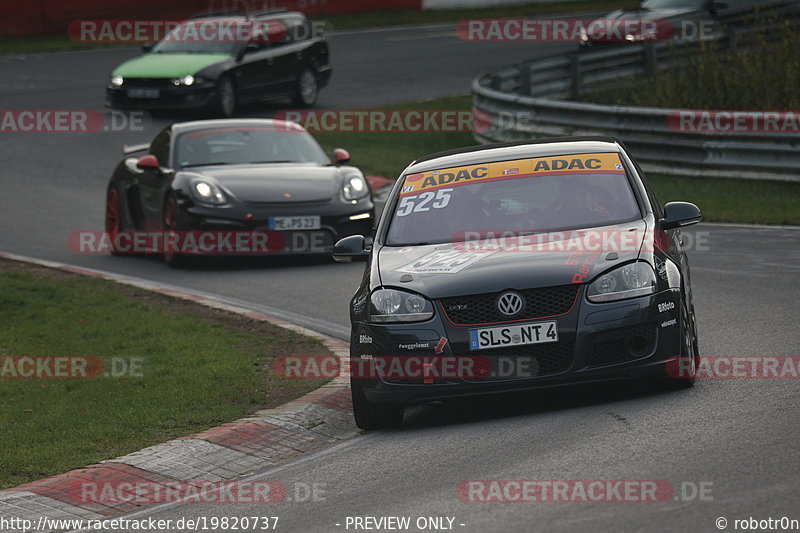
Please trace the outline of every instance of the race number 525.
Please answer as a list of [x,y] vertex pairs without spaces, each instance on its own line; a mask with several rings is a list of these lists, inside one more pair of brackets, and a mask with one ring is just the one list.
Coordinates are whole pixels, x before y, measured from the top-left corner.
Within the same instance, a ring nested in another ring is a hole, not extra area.
[[452,188],[447,189],[440,189],[436,192],[430,191],[417,195],[401,198],[396,214],[399,217],[403,217],[415,212],[428,212],[431,208],[438,209],[444,208],[449,204],[451,196]]

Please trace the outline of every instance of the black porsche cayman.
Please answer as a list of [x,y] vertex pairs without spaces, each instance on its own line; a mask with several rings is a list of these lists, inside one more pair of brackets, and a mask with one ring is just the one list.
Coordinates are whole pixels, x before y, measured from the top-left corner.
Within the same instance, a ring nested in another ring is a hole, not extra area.
[[700,221],[702,212],[693,204],[681,202],[659,205],[641,170],[619,142],[610,138],[564,138],[478,147],[440,153],[418,159],[407,167],[391,192],[372,242],[357,234],[336,243],[334,257],[339,261],[366,260],[366,275],[351,302],[351,380],[356,424],[365,429],[393,426],[402,422],[404,405],[454,397],[606,380],[649,378],[674,387],[692,386],[698,357],[697,340],[688,264],[680,228]]
[[337,148],[330,159],[308,132],[293,122],[263,119],[228,119],[177,123],[164,128],[150,144],[124,148],[126,156],[115,169],[107,188],[105,227],[112,253],[140,252],[163,253],[168,264],[175,267],[198,254],[330,254],[337,239],[371,231],[374,221],[374,207],[369,186],[360,169],[347,165],[350,157],[346,150]]

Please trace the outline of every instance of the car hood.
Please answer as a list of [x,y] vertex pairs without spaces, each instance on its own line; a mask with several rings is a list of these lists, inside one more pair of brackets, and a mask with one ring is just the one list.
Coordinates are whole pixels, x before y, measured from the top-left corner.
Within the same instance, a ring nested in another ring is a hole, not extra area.
[[227,60],[230,56],[223,54],[193,54],[171,53],[149,53],[125,62],[112,71],[112,75],[134,78],[138,77],[153,78],[178,77],[195,74],[210,65]]
[[417,292],[431,298],[438,298],[500,291],[506,289],[521,289],[589,282],[596,276],[616,265],[638,258],[646,229],[644,220],[615,226],[558,232],[506,240],[488,240],[408,247],[384,247],[377,253],[382,285],[397,287]]
[[188,178],[210,178],[239,200],[250,203],[296,203],[328,201],[337,194],[340,188],[340,168],[310,164],[295,164],[246,165],[206,167],[201,170],[197,169],[182,173]]

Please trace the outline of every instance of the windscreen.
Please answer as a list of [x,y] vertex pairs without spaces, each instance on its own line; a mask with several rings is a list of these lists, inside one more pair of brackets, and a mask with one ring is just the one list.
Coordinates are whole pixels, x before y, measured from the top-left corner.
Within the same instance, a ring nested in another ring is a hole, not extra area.
[[513,232],[520,234],[604,226],[641,218],[641,213],[622,163],[617,153],[589,153],[516,160],[449,168],[404,176],[401,191],[391,219],[386,245],[393,246],[464,241],[465,232],[492,234]]
[[310,134],[300,131],[288,131],[282,128],[249,128],[221,128],[189,132],[179,136],[176,151],[178,166],[187,167],[210,165],[252,164],[263,163],[314,163],[322,165],[330,163],[329,159]]

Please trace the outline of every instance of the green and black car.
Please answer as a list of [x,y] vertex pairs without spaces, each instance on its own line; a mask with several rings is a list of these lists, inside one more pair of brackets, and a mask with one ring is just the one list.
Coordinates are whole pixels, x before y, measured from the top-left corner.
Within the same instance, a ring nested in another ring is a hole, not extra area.
[[272,11],[264,13],[245,15],[211,16],[184,21],[152,47],[144,47],[145,55],[125,62],[111,72],[106,90],[108,106],[119,109],[206,109],[230,117],[240,104],[288,98],[297,106],[311,106],[316,102],[320,88],[328,84],[331,74],[328,43],[317,29],[301,12]]

